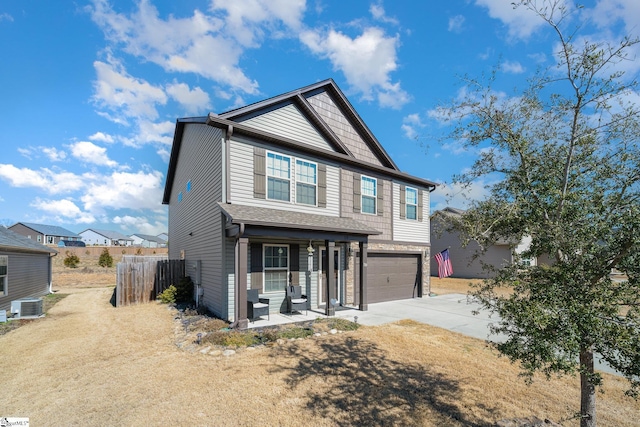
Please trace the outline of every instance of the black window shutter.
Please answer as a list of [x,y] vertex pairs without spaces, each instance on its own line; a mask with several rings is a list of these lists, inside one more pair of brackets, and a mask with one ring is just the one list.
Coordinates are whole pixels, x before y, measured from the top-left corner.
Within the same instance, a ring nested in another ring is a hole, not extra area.
[[377,181],[377,215],[382,216],[384,212],[384,182],[379,178],[375,181]]
[[254,163],[253,167],[254,173],[254,198],[266,199],[266,172],[265,149],[258,147],[254,147]]
[[252,243],[250,247],[250,251],[251,259],[250,263],[251,269],[251,289],[257,289],[262,291],[263,287],[263,263],[262,244],[258,243]]
[[327,172],[327,168],[325,164],[318,164],[318,207],[326,208],[327,202],[327,178],[326,176]]
[[293,244],[289,246],[290,250],[290,281],[291,285],[298,286],[299,284],[299,266],[300,262],[299,249],[299,244]]
[[359,213],[361,212],[361,175],[354,172],[353,177],[353,211]]

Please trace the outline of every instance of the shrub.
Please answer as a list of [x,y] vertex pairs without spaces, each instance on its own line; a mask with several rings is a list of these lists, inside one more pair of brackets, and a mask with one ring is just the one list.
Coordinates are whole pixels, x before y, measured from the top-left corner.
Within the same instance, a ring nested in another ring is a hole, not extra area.
[[177,303],[188,303],[192,302],[193,298],[193,283],[188,275],[182,279],[178,283],[174,285],[176,289],[176,293],[175,297]]
[[177,302],[176,301],[176,292],[177,290],[175,286],[171,285],[161,293],[158,296],[158,300],[159,298],[162,303],[168,304]]
[[141,248],[139,248],[137,249],[135,254],[138,255],[143,255],[143,252]]
[[113,259],[109,252],[107,248],[104,248],[99,258],[98,264],[102,267],[112,267],[113,265]]
[[66,256],[63,262],[66,267],[73,268],[77,268],[80,261],[79,257],[73,253],[66,251]]

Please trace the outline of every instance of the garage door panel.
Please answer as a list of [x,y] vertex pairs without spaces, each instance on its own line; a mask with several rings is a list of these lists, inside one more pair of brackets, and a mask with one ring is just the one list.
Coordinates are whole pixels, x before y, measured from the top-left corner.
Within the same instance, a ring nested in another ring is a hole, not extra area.
[[416,286],[416,280],[419,284],[419,258],[417,255],[397,254],[368,254],[367,264],[367,289],[368,303],[380,302],[410,298],[418,296],[418,290]]

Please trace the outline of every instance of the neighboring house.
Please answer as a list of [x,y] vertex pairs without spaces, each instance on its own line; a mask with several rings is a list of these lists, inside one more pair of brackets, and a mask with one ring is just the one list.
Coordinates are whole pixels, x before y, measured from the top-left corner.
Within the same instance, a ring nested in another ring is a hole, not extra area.
[[80,236],[75,233],[58,226],[21,222],[19,222],[7,228],[12,231],[35,241],[47,245],[57,245],[60,240],[76,241],[81,240]]
[[[479,256],[474,259],[474,255],[480,251],[480,245],[472,239],[466,246],[462,247],[462,240],[459,232],[452,229],[451,226],[456,217],[460,217],[466,211],[459,209],[448,207],[434,213],[431,218],[431,245],[433,254],[448,248],[453,270],[453,278],[489,278],[489,273],[482,268],[483,263],[498,268],[513,262],[513,254],[522,252],[527,249],[532,239],[526,237],[516,244],[513,242],[499,241]],[[434,261],[431,265],[431,276],[438,276],[438,264]],[[525,261],[531,265],[535,265],[536,259]]]
[[165,243],[165,245],[168,240],[168,234],[166,233],[162,233],[156,236],[158,237],[158,238],[163,240]]
[[11,301],[31,297],[38,297],[50,293],[52,276],[52,257],[57,251],[18,234],[0,226],[0,310],[10,310]]
[[169,205],[169,258],[185,258],[187,273],[195,280],[201,303],[218,316],[238,323],[243,328],[247,323],[247,289],[257,289],[262,297],[269,298],[271,312],[285,311],[285,288],[286,284],[301,285],[310,307],[333,315],[336,305],[355,306],[365,311],[370,303],[429,295],[429,195],[436,186],[433,182],[401,172],[333,81],[326,80],[297,90],[221,114],[177,120],[163,201]]
[[134,240],[116,231],[93,229],[88,229],[79,233],[83,242],[87,245],[114,246],[129,246],[133,245]]
[[134,246],[138,246],[148,248],[157,248],[166,246],[166,240],[162,239],[157,236],[142,234],[134,234],[129,237],[132,241]]

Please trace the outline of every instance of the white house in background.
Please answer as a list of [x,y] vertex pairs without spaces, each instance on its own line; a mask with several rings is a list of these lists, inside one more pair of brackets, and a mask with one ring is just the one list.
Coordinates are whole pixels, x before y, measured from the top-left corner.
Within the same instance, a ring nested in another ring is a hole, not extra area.
[[168,240],[168,233],[162,233],[158,235],[157,236],[157,237],[165,241],[165,244]]
[[87,245],[112,246],[132,246],[134,240],[121,233],[109,230],[88,229],[79,233],[83,242]]
[[133,240],[133,245],[136,246],[152,248],[165,247],[166,245],[166,240],[161,238],[157,236],[143,234],[137,233],[139,234],[133,234],[129,237]]

